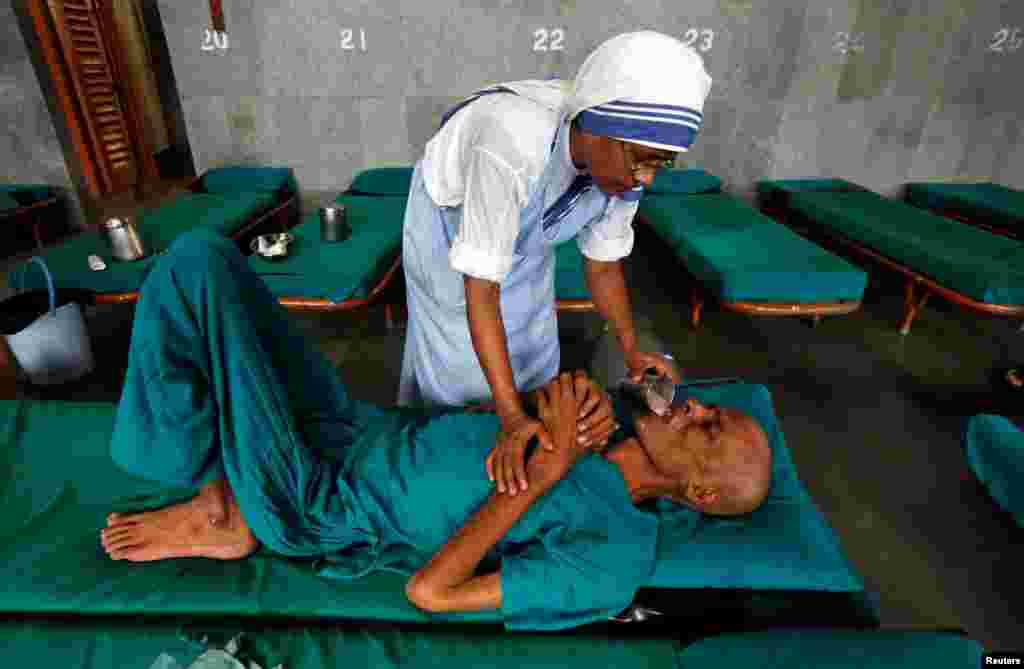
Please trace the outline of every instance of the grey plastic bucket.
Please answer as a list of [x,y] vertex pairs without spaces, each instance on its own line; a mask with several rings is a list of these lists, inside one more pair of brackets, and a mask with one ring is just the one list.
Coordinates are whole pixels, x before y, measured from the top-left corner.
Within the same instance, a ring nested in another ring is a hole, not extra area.
[[[37,256],[30,260],[40,266],[45,274],[48,289],[49,309],[15,332],[4,335],[12,352],[31,383],[39,385],[54,385],[76,380],[93,371],[94,361],[89,338],[80,305],[75,302],[69,302],[58,307],[52,277],[44,260]],[[5,310],[11,308],[23,294],[5,301]],[[35,313],[19,314],[14,316],[31,317],[40,312],[37,307]]]

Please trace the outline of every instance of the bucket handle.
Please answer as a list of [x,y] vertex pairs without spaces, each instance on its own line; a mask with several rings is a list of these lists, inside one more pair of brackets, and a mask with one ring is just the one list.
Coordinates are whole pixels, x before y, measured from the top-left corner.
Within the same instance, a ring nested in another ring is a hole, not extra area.
[[[44,259],[38,256],[32,256],[29,262],[34,262],[42,268],[45,276],[48,289],[50,310],[49,311],[50,315],[54,315],[56,310],[55,297],[55,291],[52,276]],[[19,290],[24,290],[24,275],[28,265],[26,264],[19,276],[21,277],[21,286]]]

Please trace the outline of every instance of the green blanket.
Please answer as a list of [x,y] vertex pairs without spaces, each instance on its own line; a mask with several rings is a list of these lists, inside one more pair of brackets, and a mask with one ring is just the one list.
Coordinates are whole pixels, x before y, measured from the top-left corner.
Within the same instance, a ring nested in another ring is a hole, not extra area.
[[645,196],[641,202],[639,212],[672,249],[689,271],[724,301],[734,301],[815,303],[862,299],[867,280],[866,274],[846,261],[828,252],[758,212],[739,199],[723,194]]
[[591,297],[585,274],[584,258],[575,239],[558,245],[555,250],[555,300],[590,300]]
[[849,238],[867,245],[950,288],[981,302],[1006,305],[1024,305],[1024,246],[1020,242],[929,213],[907,204],[886,199],[872,192],[798,192],[789,194],[790,206],[817,223],[831,228]]
[[[150,256],[139,260],[127,262],[112,258],[104,232],[94,230],[86,231],[60,245],[47,249],[42,255],[58,288],[81,289],[98,293],[138,291],[159,252],[164,252],[181,233],[194,228],[203,228],[228,236],[275,200],[272,192],[243,191],[219,194],[183,193],[156,209],[144,212],[137,221],[136,227]],[[37,267],[22,264],[8,272],[8,284],[16,289],[46,289],[45,277]],[[96,273],[89,268],[87,259],[92,253],[101,257],[108,267]]]

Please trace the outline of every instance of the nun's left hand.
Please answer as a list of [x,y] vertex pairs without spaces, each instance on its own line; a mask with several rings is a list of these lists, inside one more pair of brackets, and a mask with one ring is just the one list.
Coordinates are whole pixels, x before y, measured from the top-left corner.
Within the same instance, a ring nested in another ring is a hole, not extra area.
[[655,369],[659,375],[669,376],[675,385],[682,383],[682,375],[672,359],[661,354],[633,351],[627,356],[626,361],[631,382],[638,383],[642,380],[643,374],[650,369]]

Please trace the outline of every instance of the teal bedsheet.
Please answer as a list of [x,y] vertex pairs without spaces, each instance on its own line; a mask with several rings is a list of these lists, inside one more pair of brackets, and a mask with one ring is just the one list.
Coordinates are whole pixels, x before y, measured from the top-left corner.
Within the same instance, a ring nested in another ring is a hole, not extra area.
[[385,197],[342,194],[335,200],[346,207],[345,220],[351,225],[352,235],[344,242],[326,243],[321,241],[319,214],[315,211],[291,231],[296,239],[289,248],[289,255],[279,260],[268,260],[256,254],[249,257],[250,266],[261,276],[275,296],[302,297],[327,300],[337,303],[348,299],[365,298],[401,252],[402,228],[407,199],[403,197]]
[[645,195],[673,194],[680,195],[721,192],[721,179],[701,169],[682,169],[666,168],[657,171],[655,178],[650,187],[645,189]]
[[[187,230],[198,228],[209,229],[224,235],[230,235],[259,212],[271,206],[274,201],[274,193],[257,191],[237,191],[216,194],[204,193],[182,193],[156,209],[144,211],[135,224],[150,256],[139,260],[127,262],[113,259],[103,231],[88,230],[63,243],[48,249],[42,254],[58,288],[87,290],[97,292],[129,292],[139,290],[156,256],[151,254],[165,251],[178,236]],[[8,271],[8,284],[15,288],[46,289],[45,279],[38,267],[22,264]],[[106,270],[95,272],[89,268],[87,257],[92,254],[100,256],[108,266]]]
[[670,246],[689,271],[720,298],[726,301],[813,303],[861,300],[867,284],[866,272],[814,244],[757,211],[739,199],[720,193],[696,195],[648,195],[641,200],[639,212],[652,226],[660,238]]
[[1024,432],[1008,419],[1002,416],[981,414],[970,418],[967,423],[964,439],[968,464],[978,479],[988,490],[993,500],[1014,517],[1018,525],[1024,528],[1024,491],[1020,488],[1024,477]]
[[1020,224],[1024,219],[1024,192],[993,183],[958,184],[942,183],[911,183],[906,186],[907,201],[918,206],[938,211],[947,210],[986,222],[1008,224]]
[[[415,609],[404,597],[404,576],[382,571],[354,581],[319,578],[309,560],[290,559],[260,551],[245,560],[226,562],[201,559],[170,560],[141,565],[108,560],[98,540],[107,512],[136,510],[143,498],[153,506],[185,498],[191,490],[162,490],[117,470],[108,453],[115,407],[109,404],[19,400],[0,403],[0,612],[76,613],[81,615],[128,614],[324,617],[418,623],[437,621],[499,622],[497,611],[434,616]],[[724,587],[863,592],[863,583],[850,567],[831,528],[801,486],[774,417],[770,396],[764,386],[738,384],[692,390],[692,396],[748,411],[762,422],[775,453],[772,490],[764,506],[745,519],[706,519],[687,509],[661,509],[665,527],[658,543],[658,561],[650,587]]]
[[201,177],[201,184],[208,193],[226,193],[244,191],[276,192],[283,188],[289,192],[298,193],[298,185],[292,169],[288,168],[256,166],[229,166],[210,169]]

